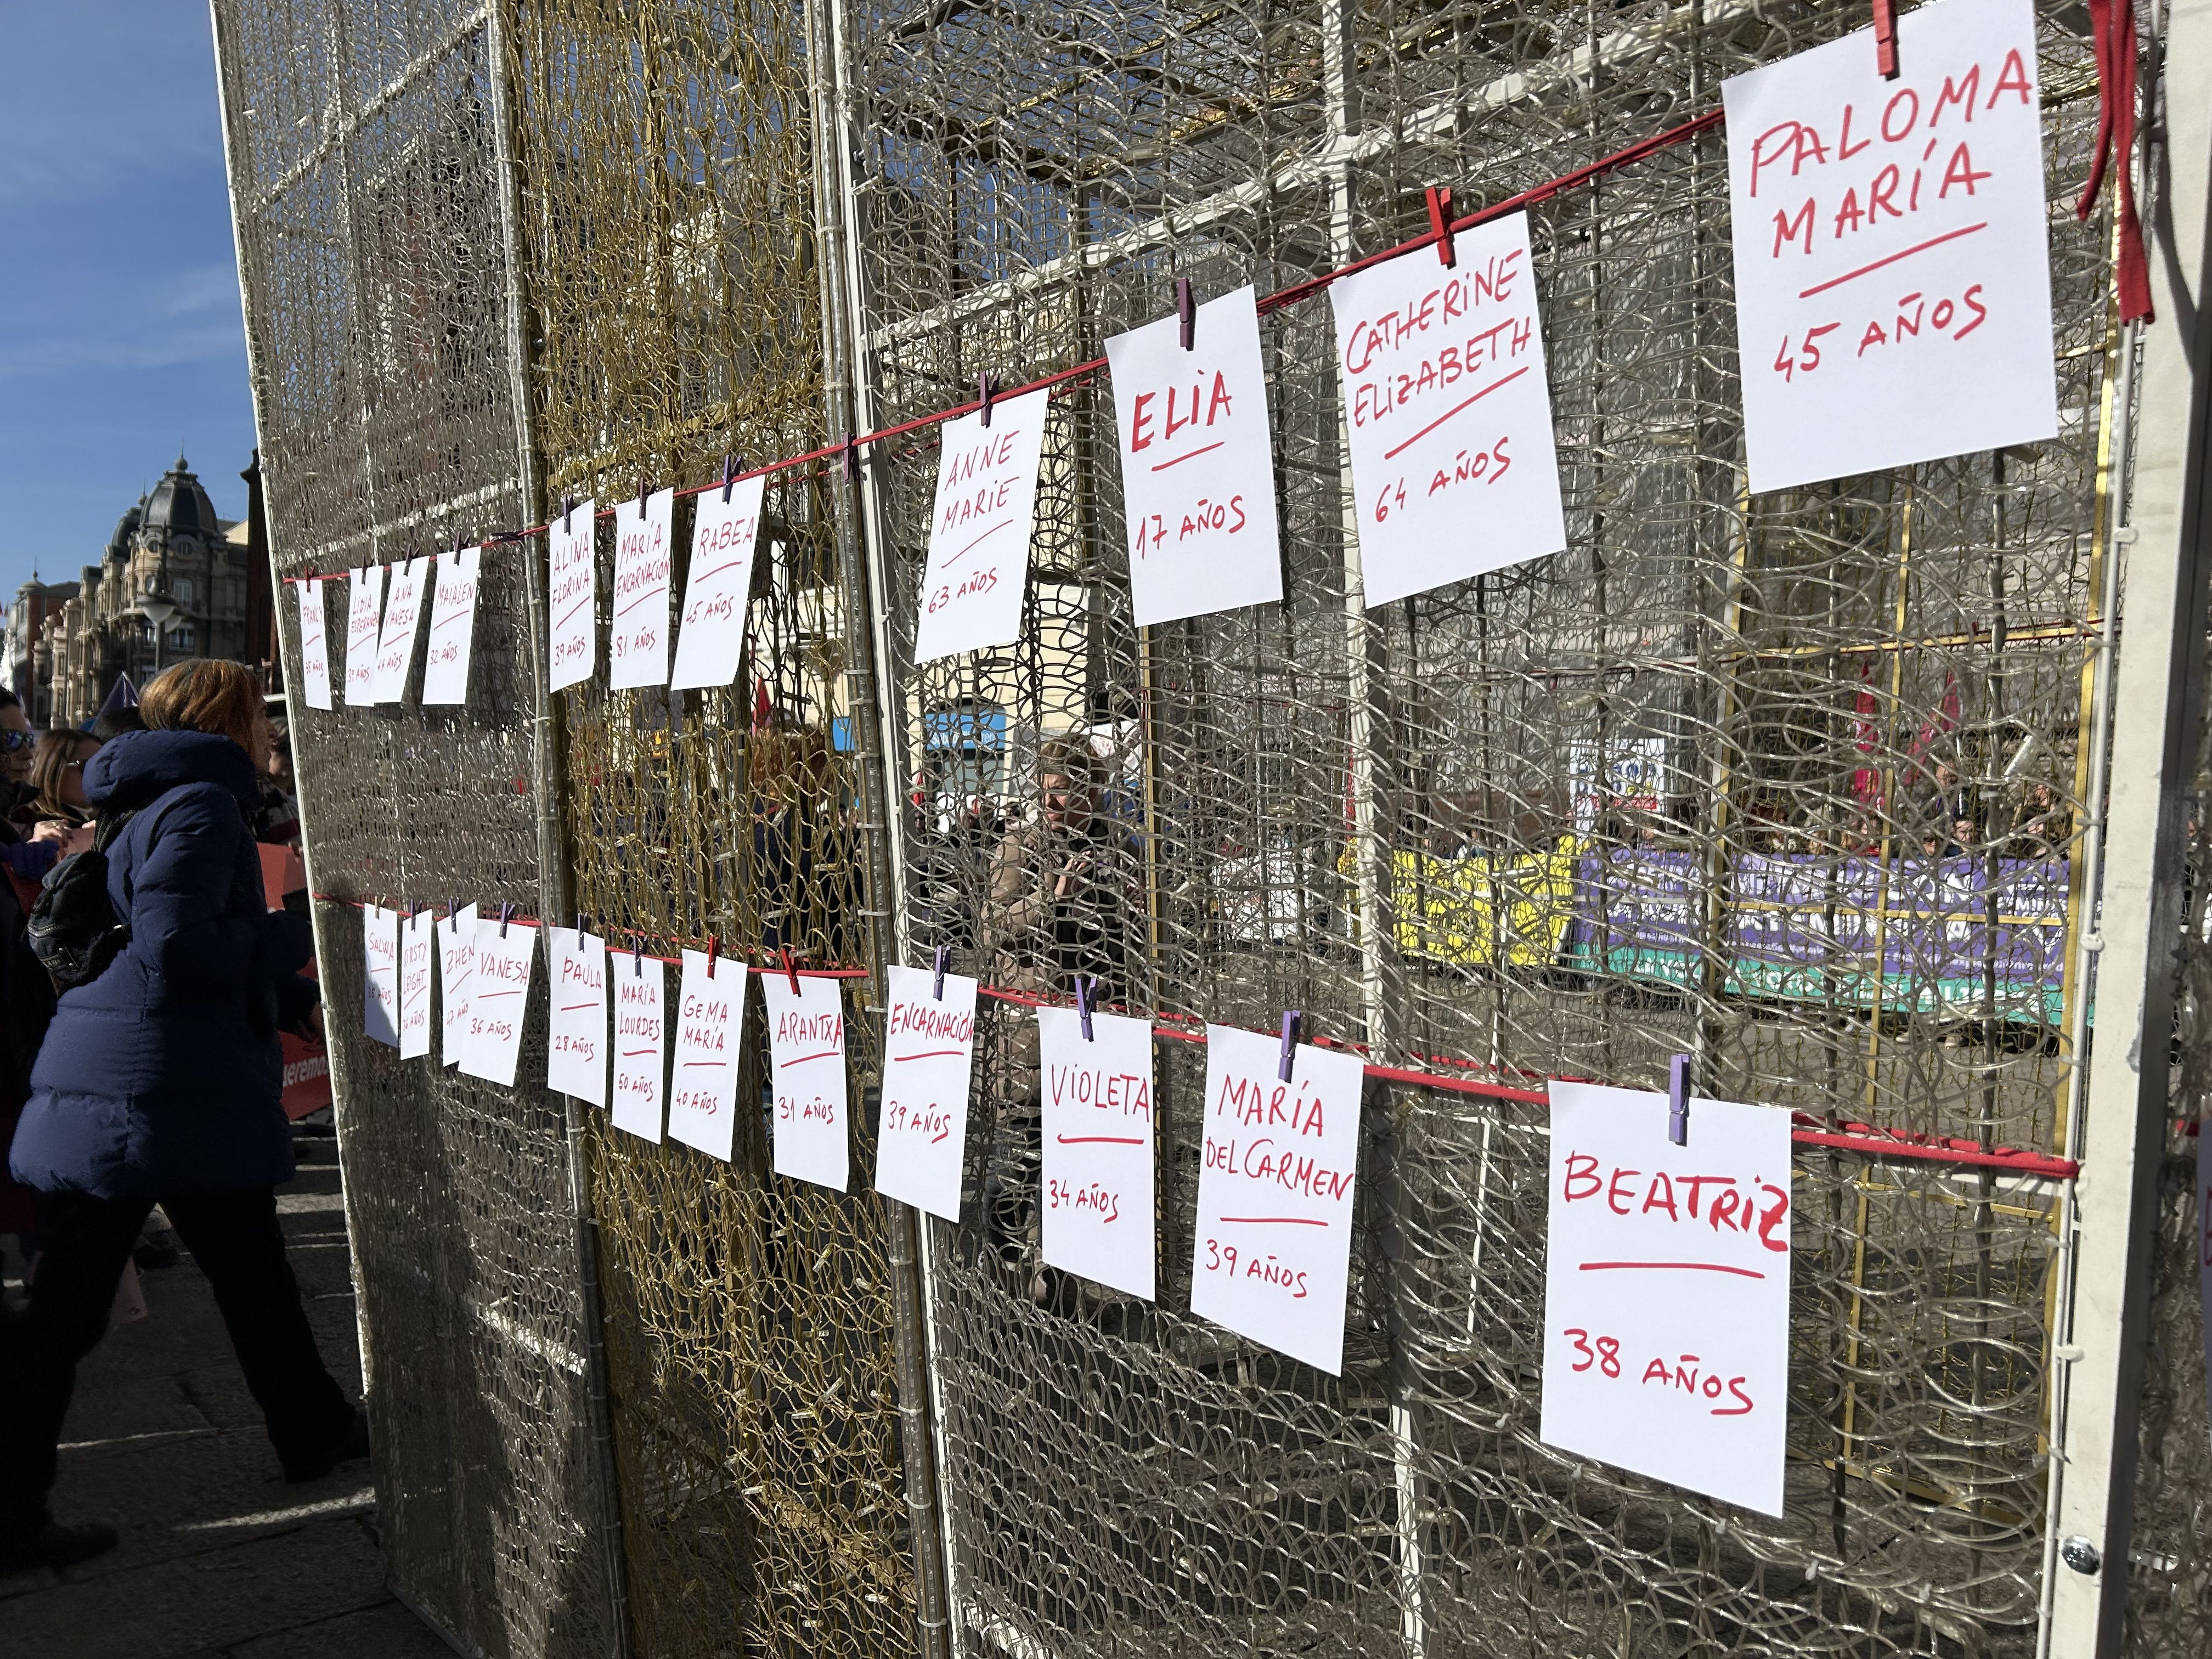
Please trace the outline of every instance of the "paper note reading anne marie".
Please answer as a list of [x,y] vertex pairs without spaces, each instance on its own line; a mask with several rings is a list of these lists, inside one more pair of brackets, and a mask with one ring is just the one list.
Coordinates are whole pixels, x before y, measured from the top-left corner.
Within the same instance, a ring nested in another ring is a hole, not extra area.
[[995,402],[988,428],[980,411],[946,422],[942,428],[940,457],[915,651],[916,663],[1016,642],[1019,635],[1048,391],[1042,390]]

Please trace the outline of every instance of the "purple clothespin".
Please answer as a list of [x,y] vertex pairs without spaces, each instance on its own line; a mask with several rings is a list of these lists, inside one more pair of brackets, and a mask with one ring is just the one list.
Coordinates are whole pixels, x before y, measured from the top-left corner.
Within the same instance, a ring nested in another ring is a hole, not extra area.
[[934,1000],[942,1001],[949,953],[949,947],[940,945],[935,948],[934,959]]
[[996,392],[996,383],[988,373],[979,374],[978,390],[980,410],[980,424],[985,429],[988,429],[991,422],[993,404]]
[[722,477],[722,500],[725,505],[728,504],[737,470],[737,459],[733,453],[726,453]]
[[500,923],[500,938],[504,939],[507,935],[508,923],[515,909],[515,906],[512,902],[501,904]]
[[1095,986],[1095,976],[1078,975],[1074,983],[1077,1011],[1081,1035],[1085,1042],[1094,1041],[1090,992]]
[[1279,1068],[1279,1080],[1287,1084],[1291,1080],[1294,1065],[1294,1051],[1301,1024],[1301,1012],[1291,1009],[1284,1013],[1281,1028],[1281,1048]]
[[1670,1066],[1668,1139],[1676,1146],[1686,1146],[1689,1076],[1691,1056],[1686,1054],[1676,1054],[1672,1058]]
[[1195,307],[1192,284],[1188,279],[1179,277],[1176,281],[1176,308],[1179,319],[1179,338],[1181,348],[1188,352],[1194,349]]

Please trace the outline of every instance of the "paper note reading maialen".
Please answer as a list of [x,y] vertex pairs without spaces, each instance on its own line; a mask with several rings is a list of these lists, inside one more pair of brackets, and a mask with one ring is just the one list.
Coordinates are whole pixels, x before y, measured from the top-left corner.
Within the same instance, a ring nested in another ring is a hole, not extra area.
[[483,549],[471,548],[440,555],[436,564],[432,608],[421,700],[424,706],[465,703]]

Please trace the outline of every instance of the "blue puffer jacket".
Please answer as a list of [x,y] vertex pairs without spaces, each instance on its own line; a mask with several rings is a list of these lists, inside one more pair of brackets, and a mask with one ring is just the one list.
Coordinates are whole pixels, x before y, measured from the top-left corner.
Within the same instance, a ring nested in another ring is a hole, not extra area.
[[31,1076],[32,1093],[14,1139],[9,1164],[17,1179],[39,1190],[76,1190],[112,1199],[268,1187],[294,1174],[290,1132],[282,1110],[279,1030],[313,1007],[316,987],[296,973],[312,953],[304,919],[266,910],[262,872],[249,823],[258,801],[257,775],[245,750],[228,738],[194,732],[148,731],[121,735],[98,751],[85,768],[84,791],[95,806],[138,812],[108,849],[110,900],[132,928],[130,945],[98,979],[63,995]]

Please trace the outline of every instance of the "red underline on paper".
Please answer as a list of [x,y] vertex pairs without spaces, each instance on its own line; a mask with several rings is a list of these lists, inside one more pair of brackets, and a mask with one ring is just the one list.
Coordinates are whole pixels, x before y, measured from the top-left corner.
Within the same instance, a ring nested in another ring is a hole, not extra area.
[[573,1005],[561,1005],[560,1012],[576,1012],[599,1007],[603,1005],[599,1000]]
[[963,1048],[943,1050],[924,1051],[912,1054],[890,1056],[895,1062],[905,1062],[939,1057],[958,1057],[967,1053]]
[[832,1049],[797,1056],[778,1063],[781,1067],[787,1068],[824,1058],[838,1057],[842,1050]]
[[1932,238],[1801,291],[1799,298],[1807,299],[1942,244],[1986,228],[1987,221],[1956,229]]
[[957,552],[947,557],[940,569],[947,569],[964,557],[983,541],[1004,530],[1012,527],[1015,521],[1011,518],[994,526]]
[[720,1068],[726,1066],[730,1063],[725,1060],[688,1060],[678,1062],[680,1066],[686,1068],[697,1067],[708,1067]]
[[1183,462],[1212,452],[1225,445],[1225,439],[1154,465],[1151,470],[1156,473],[1180,465]]
[[625,1051],[621,1051],[622,1057],[629,1058],[658,1054],[658,1049],[649,1048],[645,1049]]
[[1062,1134],[1056,1136],[1057,1143],[1065,1145],[1099,1144],[1138,1146],[1143,1146],[1148,1143],[1141,1138],[1130,1138],[1103,1136],[1069,1136]]
[[1309,1218],[1280,1216],[1222,1216],[1218,1219],[1224,1224],[1298,1224],[1326,1228],[1331,1224],[1327,1219]]
[[477,1000],[492,1000],[520,994],[520,989],[512,989],[481,994]]
[[452,625],[457,622],[466,620],[473,614],[468,607],[461,607],[457,609],[442,621],[434,623],[433,631],[438,631]]
[[1529,366],[1524,365],[1468,397],[1443,415],[1432,421],[1395,447],[1386,451],[1384,459],[1394,459],[1406,449],[1452,419],[1474,403],[1528,372]]
[[664,582],[637,594],[627,604],[619,608],[616,613],[618,617],[624,614],[637,605],[657,595],[665,595],[667,592],[667,584]]
[[588,594],[574,605],[556,621],[556,627],[562,625],[580,610],[592,603],[593,596]]
[[1767,1277],[1763,1272],[1729,1265],[1688,1261],[1622,1261],[1585,1262],[1580,1265],[1580,1272],[1624,1269],[1690,1270],[1719,1273],[1759,1279]]
[[690,578],[690,585],[696,586],[707,581],[725,571],[739,568],[748,561],[742,559],[731,561],[712,568],[705,572]]

